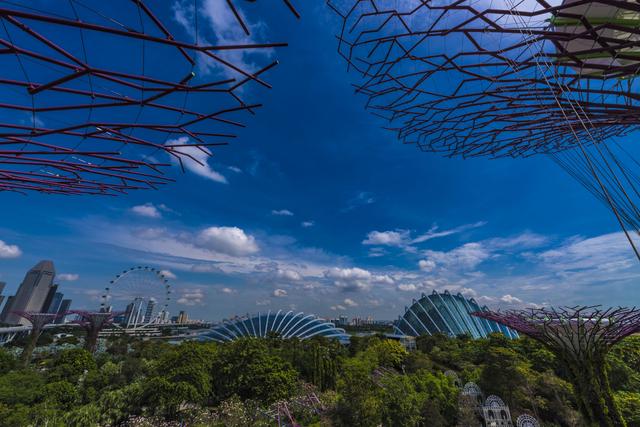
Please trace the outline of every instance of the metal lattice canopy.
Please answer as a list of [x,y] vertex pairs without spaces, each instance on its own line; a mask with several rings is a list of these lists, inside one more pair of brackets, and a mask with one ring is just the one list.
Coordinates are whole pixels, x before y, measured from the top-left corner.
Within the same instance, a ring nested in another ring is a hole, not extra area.
[[614,345],[629,335],[640,332],[640,310],[633,308],[616,308],[602,309],[597,306],[578,306],[574,307],[546,308],[522,310],[510,310],[503,312],[480,312],[472,313],[476,316],[492,320],[510,327],[522,333],[543,343],[553,349],[561,350],[563,354],[579,357],[586,355],[603,355]]
[[[273,49],[287,44],[258,40],[236,0],[220,1],[220,9],[203,16],[204,5],[199,2],[146,2],[142,0],[72,0],[38,3],[19,1],[0,1],[0,190],[24,192],[31,190],[48,193],[115,195],[138,189],[155,188],[172,180],[162,172],[173,163],[193,162],[203,164],[212,153],[211,147],[227,144],[244,125],[240,120],[256,111],[260,104],[246,101],[245,86],[271,87],[264,79],[264,74],[278,63],[272,57]],[[282,10],[296,12],[289,0],[284,0]],[[242,8],[252,9],[252,2],[242,2]]]
[[578,145],[574,133],[585,139],[587,131],[581,124],[586,121],[594,125],[589,130],[597,140],[608,135],[621,135],[635,129],[640,122],[640,97],[635,76],[640,68],[640,6],[634,2],[606,0],[547,2],[543,0],[514,3],[510,0],[483,4],[469,1],[375,0],[355,0],[346,2],[329,2],[344,20],[339,39],[339,52],[363,78],[356,89],[367,96],[369,109],[389,120],[403,142],[417,144],[424,150],[464,156],[528,156],[533,154],[558,152]]
[[[416,144],[421,150],[451,156],[525,157],[538,154],[548,155],[613,211],[622,229],[640,231],[640,174],[635,171],[640,163],[615,140],[637,130],[640,123],[640,79],[635,78],[640,70],[640,5],[636,2],[617,0],[542,0],[478,2],[466,0],[327,0],[343,22],[337,39],[339,53],[360,78],[355,85],[356,92],[365,95],[367,109],[386,120],[388,129],[394,131],[403,143]],[[628,232],[627,237],[640,260],[640,254]]]
[[13,311],[13,313],[26,319],[31,323],[32,327],[32,333],[36,335],[40,334],[45,325],[52,323],[61,315],[54,313],[50,313],[27,311]]
[[523,310],[511,310],[504,312],[478,312],[473,314],[479,317],[488,318],[508,326],[540,342],[552,351],[565,370],[566,378],[573,384],[573,392],[579,409],[587,425],[598,425],[621,426],[625,425],[622,415],[613,398],[606,368],[606,357],[611,347],[629,335],[640,332],[640,310],[633,308],[616,308],[602,309],[597,306],[577,306],[575,307],[547,308]]

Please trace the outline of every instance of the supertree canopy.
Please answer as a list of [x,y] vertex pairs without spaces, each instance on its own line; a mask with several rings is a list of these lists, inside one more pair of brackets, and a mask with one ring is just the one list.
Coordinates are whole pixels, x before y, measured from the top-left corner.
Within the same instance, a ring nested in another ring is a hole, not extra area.
[[[278,63],[272,57],[274,49],[287,44],[267,41],[251,25],[243,9],[254,9],[254,2],[224,1],[204,1],[146,2],[142,0],[38,2],[19,0],[0,4],[0,183],[0,190],[24,192],[31,190],[48,193],[116,195],[137,189],[154,188],[173,180],[162,172],[173,163],[193,168],[204,167],[212,147],[227,144],[238,128],[244,127],[240,116],[254,114],[261,104],[245,101],[248,85],[270,88],[263,75]],[[276,9],[298,15],[290,1],[284,0]]]
[[635,78],[640,68],[640,6],[635,2],[612,0],[547,0],[476,2],[465,0],[328,0],[329,4],[342,19],[338,52],[361,78],[354,87],[366,97],[368,109],[385,120],[403,143],[416,144],[421,150],[455,156],[525,157],[538,154],[549,155],[613,211],[624,231],[630,228],[640,231],[640,211],[637,207],[639,179],[632,169],[638,166],[631,152],[620,145],[617,139],[637,130],[640,123],[640,82]]
[[495,321],[511,328],[540,342],[555,354],[559,362],[563,365],[574,388],[574,392],[578,406],[589,426],[626,426],[613,398],[606,370],[606,356],[611,347],[629,335],[640,332],[640,310],[625,308],[612,308],[604,310],[597,307],[583,307],[545,308],[502,312],[481,311],[473,314],[479,317]]
[[96,352],[98,334],[106,327],[112,324],[115,317],[123,313],[117,312],[94,311],[78,310],[72,310],[67,314],[76,314],[78,317],[75,322],[85,329],[86,333],[84,348],[92,353]]
[[31,357],[36,346],[38,340],[44,329],[45,325],[49,324],[59,317],[59,314],[27,311],[14,311],[13,313],[26,319],[31,323],[32,327],[28,340],[21,354],[21,360],[23,364],[27,365],[31,359]]

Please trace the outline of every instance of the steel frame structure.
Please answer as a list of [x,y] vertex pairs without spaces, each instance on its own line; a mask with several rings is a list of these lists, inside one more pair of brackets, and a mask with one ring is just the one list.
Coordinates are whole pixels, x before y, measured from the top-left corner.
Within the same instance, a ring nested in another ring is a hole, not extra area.
[[[242,88],[250,82],[270,89],[262,76],[278,62],[268,58],[253,71],[238,57],[238,53],[266,52],[287,44],[272,42],[227,43],[223,40],[217,44],[198,39],[197,8],[193,42],[178,37],[164,17],[152,10],[144,0],[119,0],[114,10],[115,3],[87,4],[85,0],[68,0],[65,11],[38,10],[30,2],[0,4],[0,112],[0,191],[116,195],[139,189],[156,188],[173,180],[162,171],[173,162],[183,165],[184,160],[203,164],[202,155],[211,156],[211,147],[225,145],[236,136],[231,130],[245,126],[234,116],[253,112],[262,105],[243,101]],[[248,27],[233,0],[226,1],[238,21],[237,25],[248,33]],[[218,72],[196,74],[198,63],[212,63]],[[126,58],[135,51],[140,57],[118,64],[114,61],[114,48],[116,55]],[[282,0],[289,10],[299,16],[289,0]],[[156,153],[165,153],[170,161],[155,158]]]
[[485,306],[481,307],[473,298],[467,299],[460,293],[453,295],[447,290],[441,293],[434,290],[429,296],[422,293],[419,300],[413,299],[411,306],[405,306],[405,311],[393,324],[395,333],[402,335],[412,336],[431,335],[440,333],[450,336],[466,334],[475,339],[485,337],[492,333],[501,333],[506,337],[510,339],[518,338],[517,332],[494,322],[470,316],[472,312],[489,309]]
[[624,422],[613,399],[606,371],[606,355],[612,347],[627,336],[640,332],[640,310],[633,308],[616,308],[602,309],[598,306],[578,306],[574,307],[547,308],[522,310],[511,310],[503,312],[475,312],[475,316],[496,321],[540,342],[553,352],[566,369],[573,386],[579,408],[588,423],[605,426],[623,426]]
[[231,319],[225,319],[219,324],[214,326],[205,334],[199,337],[203,340],[210,340],[218,342],[225,342],[244,337],[253,337],[264,338],[272,334],[276,334],[284,339],[298,338],[302,340],[309,339],[315,336],[321,336],[331,339],[336,338],[342,343],[348,342],[349,337],[342,328],[337,328],[335,324],[311,314],[306,315],[302,312],[287,311],[279,310],[273,313],[270,309],[267,313],[259,313],[253,316],[238,317]]
[[[607,136],[626,134],[640,125],[640,98],[635,81],[629,79],[629,85],[620,85],[620,79],[636,76],[640,67],[635,49],[640,49],[640,39],[628,35],[640,35],[640,29],[614,20],[594,22],[570,10],[580,4],[597,3],[634,12],[640,11],[638,4],[617,0],[581,0],[552,6],[544,0],[509,6],[509,0],[501,7],[483,9],[462,0],[440,2],[416,0],[399,3],[391,0],[352,0],[349,7],[339,7],[330,0],[329,4],[343,19],[338,50],[349,66],[364,78],[355,90],[368,98],[367,107],[390,121],[403,142],[416,144],[423,150],[467,157],[487,155],[519,157],[542,153],[560,152],[578,145],[574,132],[584,141],[590,131],[597,141]],[[567,32],[559,23],[573,19],[585,26],[581,31]],[[578,51],[568,50],[566,43],[575,40],[591,43],[592,47]],[[602,55],[611,59],[611,63],[586,63],[585,58]],[[594,129],[584,129],[581,123],[588,119]],[[621,31],[624,35],[602,34],[607,30]],[[452,84],[441,85],[446,79]]]
[[[354,89],[367,98],[366,108],[388,122],[387,128],[395,132],[402,143],[417,145],[421,150],[451,156],[527,157],[538,154],[548,155],[611,209],[639,259],[640,254],[628,230],[640,231],[640,175],[635,170],[639,163],[614,140],[638,130],[640,123],[640,82],[635,77],[640,70],[640,5],[622,0],[538,0],[527,2],[513,0],[485,3],[456,0],[435,1],[431,0],[326,0],[343,22],[338,37],[338,52],[361,78]],[[590,8],[609,8],[609,14],[589,14]]]
[[95,353],[97,346],[97,340],[100,332],[105,328],[113,323],[115,317],[122,314],[122,312],[109,312],[78,310],[71,310],[65,314],[74,314],[78,316],[78,319],[73,322],[85,329],[86,333],[84,348],[90,352]]
[[26,311],[13,311],[13,313],[26,319],[31,323],[32,327],[28,340],[21,354],[21,361],[26,366],[30,362],[34,349],[36,348],[37,342],[44,329],[45,325],[52,323],[56,319],[61,316],[60,314],[54,313],[49,313]]
[[[105,288],[101,297],[100,312],[111,312],[114,297],[120,302],[128,301],[127,306],[132,308],[121,312],[116,317],[124,314],[123,324],[118,325],[125,329],[132,330],[143,329],[152,324],[159,323],[168,312],[172,292],[168,277],[160,269],[149,266],[133,266],[116,274]],[[153,302],[151,317],[146,319],[149,306]],[[157,312],[153,316],[153,311]]]

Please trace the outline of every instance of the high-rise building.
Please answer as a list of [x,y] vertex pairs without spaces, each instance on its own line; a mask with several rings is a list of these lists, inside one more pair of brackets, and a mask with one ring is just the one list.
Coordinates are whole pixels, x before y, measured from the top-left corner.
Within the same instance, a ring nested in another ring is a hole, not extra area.
[[57,291],[59,285],[57,284],[53,284],[49,289],[49,291],[43,304],[40,310],[42,312],[49,313],[49,311],[53,301],[53,299]]
[[59,292],[55,292],[51,302],[47,311],[45,312],[50,313],[57,313],[64,296],[63,293]]
[[133,302],[127,305],[125,315],[125,324],[128,326],[132,326],[139,325],[143,324],[145,316],[145,312],[143,310],[144,301],[142,298],[136,297]]
[[55,323],[60,324],[64,323],[64,320],[66,316],[63,314],[68,311],[69,311],[72,301],[71,299],[63,299],[61,302],[58,310],[57,313],[59,317],[55,320]]
[[1,313],[0,314],[0,323],[4,323],[7,316],[11,308],[12,302],[14,297],[12,296],[8,296],[7,301]]
[[11,301],[11,307],[6,307],[3,311],[4,316],[0,321],[11,324],[17,324],[28,325],[30,322],[26,319],[13,313],[13,311],[41,311],[47,298],[55,276],[55,269],[52,261],[45,260],[40,262],[27,272],[23,281]]
[[146,310],[144,318],[144,323],[146,324],[150,323],[153,318],[153,315],[155,307],[155,302],[154,300],[150,300],[147,304]]
[[171,319],[170,318],[170,313],[165,309],[164,309],[159,313],[158,320],[159,318],[159,323],[164,324],[169,323]]
[[5,282],[0,282],[0,307],[2,307],[2,303],[5,297],[6,296],[2,295],[4,288],[6,284]]
[[183,324],[188,322],[188,316],[186,312],[184,311],[180,311],[177,319],[177,323],[179,324]]

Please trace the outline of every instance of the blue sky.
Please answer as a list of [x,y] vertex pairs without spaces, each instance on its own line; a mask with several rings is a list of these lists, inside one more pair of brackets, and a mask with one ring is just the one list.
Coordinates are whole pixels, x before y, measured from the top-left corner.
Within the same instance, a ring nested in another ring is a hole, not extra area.
[[[640,294],[637,289],[640,270],[611,213],[546,157],[491,160],[482,158],[469,160],[442,158],[396,142],[393,134],[379,128],[384,124],[364,110],[364,100],[353,94],[353,79],[336,53],[337,22],[320,1],[299,3],[303,19],[298,22],[283,11],[267,10],[263,21],[247,14],[270,40],[287,40],[290,46],[276,51],[280,64],[265,77],[274,89],[245,88],[245,95],[265,104],[231,145],[217,149],[205,169],[194,165],[184,174],[173,170],[177,182],[158,191],[136,192],[117,198],[0,194],[0,280],[7,282],[9,293],[16,289],[25,272],[41,258],[54,260],[63,292],[74,299],[74,307],[98,307],[97,296],[117,272],[132,265],[152,265],[171,272],[175,303],[171,310],[185,309],[194,317],[215,320],[241,313],[292,308],[325,316],[370,315],[385,319],[395,318],[419,293],[447,289],[475,297],[480,303],[502,308],[544,304],[576,304],[633,305]],[[165,10],[165,18],[180,32],[173,10]]]

